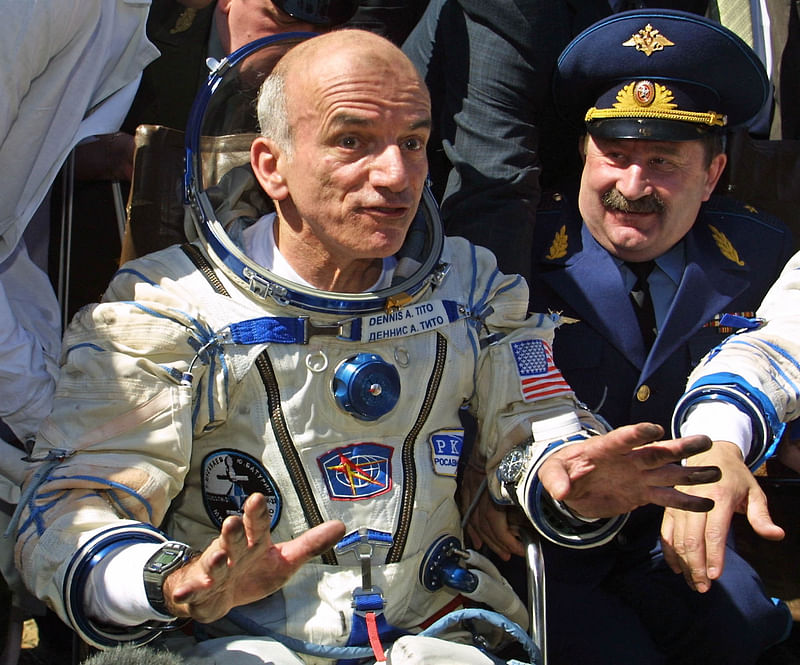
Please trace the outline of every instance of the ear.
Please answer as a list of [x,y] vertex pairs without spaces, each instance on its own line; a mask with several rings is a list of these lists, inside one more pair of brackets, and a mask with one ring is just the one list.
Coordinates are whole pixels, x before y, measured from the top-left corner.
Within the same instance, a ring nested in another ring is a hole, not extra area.
[[707,171],[707,180],[702,201],[707,201],[714,190],[723,172],[727,162],[727,155],[724,153],[720,153],[713,157]]
[[286,182],[279,170],[280,152],[274,142],[267,138],[259,136],[252,143],[250,152],[251,164],[255,176],[265,193],[272,199],[276,201],[285,199],[289,194]]
[[587,143],[589,139],[589,134],[587,133],[578,138],[578,149],[582,162],[585,163],[586,159],[586,153]]
[[216,8],[219,12],[220,11],[225,14],[229,13],[230,9],[231,0],[218,0]]

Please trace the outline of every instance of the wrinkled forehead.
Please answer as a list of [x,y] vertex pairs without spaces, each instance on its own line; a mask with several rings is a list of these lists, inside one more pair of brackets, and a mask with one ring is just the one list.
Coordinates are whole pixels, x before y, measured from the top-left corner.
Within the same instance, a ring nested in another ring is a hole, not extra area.
[[429,127],[431,122],[431,113],[429,96],[425,87],[415,74],[411,76],[400,74],[389,63],[377,64],[367,67],[349,60],[317,72],[319,76],[309,76],[297,85],[288,85],[288,112],[292,122],[299,123],[307,120],[323,131],[338,126],[377,126],[384,122],[383,128],[390,126],[399,131]]

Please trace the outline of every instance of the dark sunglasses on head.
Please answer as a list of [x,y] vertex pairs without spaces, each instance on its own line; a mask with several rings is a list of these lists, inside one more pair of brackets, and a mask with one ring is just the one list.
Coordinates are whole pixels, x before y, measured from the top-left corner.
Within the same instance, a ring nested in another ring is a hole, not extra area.
[[274,4],[283,11],[298,20],[318,25],[332,26],[342,24],[352,17],[359,5],[358,0],[273,0]]

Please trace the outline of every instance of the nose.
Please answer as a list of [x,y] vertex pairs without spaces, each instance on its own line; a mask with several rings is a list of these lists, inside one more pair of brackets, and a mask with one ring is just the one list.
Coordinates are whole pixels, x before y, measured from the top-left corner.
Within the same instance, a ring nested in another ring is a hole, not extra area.
[[620,172],[617,182],[617,188],[628,200],[635,200],[653,193],[653,188],[642,165],[635,163],[631,163]]
[[384,187],[396,192],[404,190],[409,186],[409,170],[400,147],[394,144],[387,146],[377,154],[372,163],[370,171],[370,182],[375,188]]

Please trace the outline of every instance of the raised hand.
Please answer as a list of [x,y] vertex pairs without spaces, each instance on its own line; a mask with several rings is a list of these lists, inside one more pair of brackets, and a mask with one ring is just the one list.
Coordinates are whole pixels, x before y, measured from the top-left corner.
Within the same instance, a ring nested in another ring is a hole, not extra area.
[[710,498],[689,494],[674,487],[717,482],[720,477],[720,470],[713,466],[680,466],[680,460],[709,449],[711,442],[708,437],[698,435],[653,443],[663,436],[663,428],[651,423],[640,423],[619,428],[606,434],[593,437],[580,443],[566,446],[549,457],[539,469],[539,480],[553,498],[564,502],[576,513],[587,518],[610,517],[628,512],[642,505],[653,504],[685,510],[702,512],[711,510],[714,504]]
[[167,607],[173,615],[181,617],[189,616],[201,622],[211,622],[224,616],[232,608],[264,598],[277,590],[307,561],[332,547],[344,535],[345,527],[341,521],[329,521],[311,529],[291,541],[274,544],[270,534],[270,521],[265,496],[254,493],[245,501],[243,516],[229,516],[223,523],[220,534],[198,557],[166,578],[163,589]]

